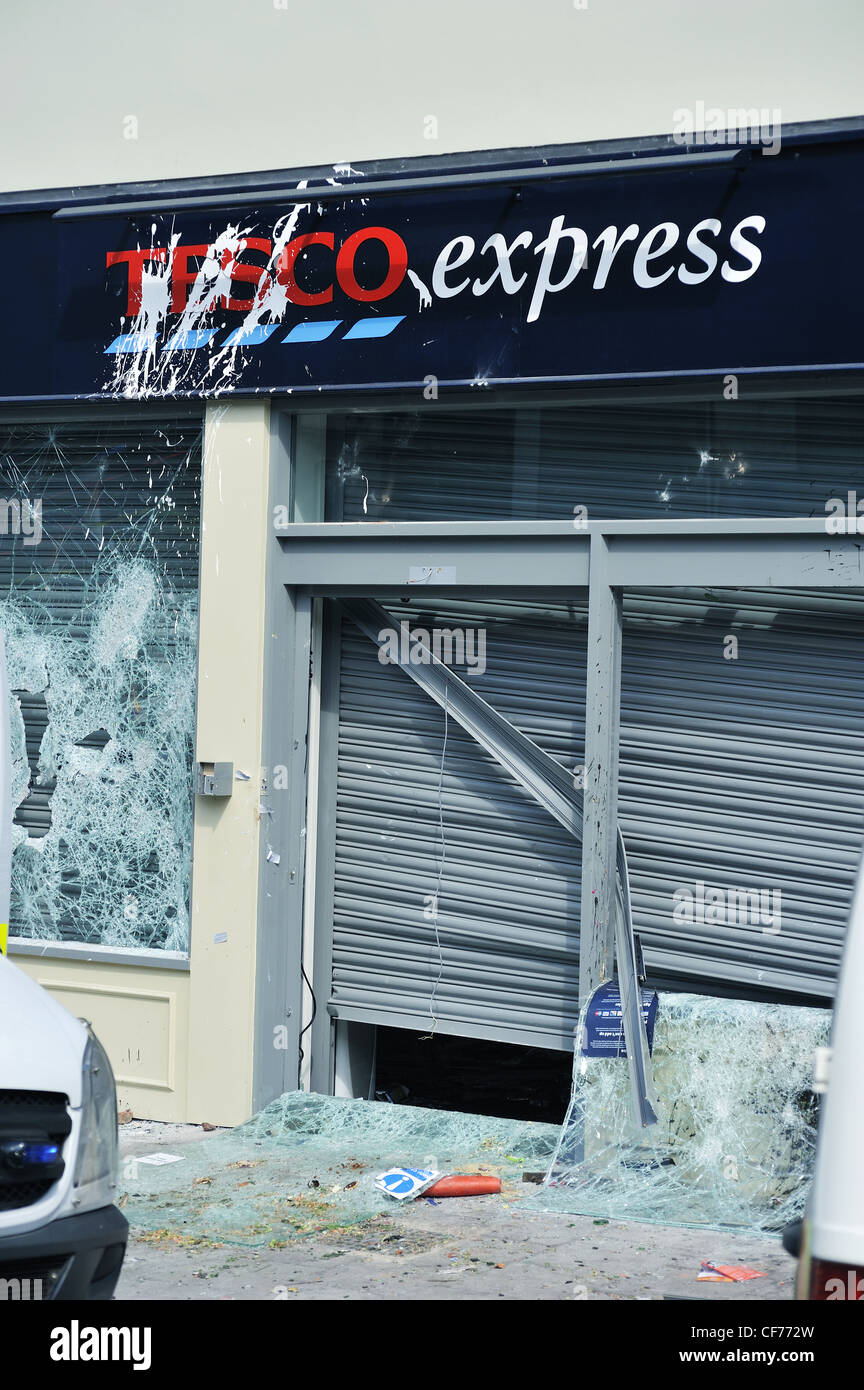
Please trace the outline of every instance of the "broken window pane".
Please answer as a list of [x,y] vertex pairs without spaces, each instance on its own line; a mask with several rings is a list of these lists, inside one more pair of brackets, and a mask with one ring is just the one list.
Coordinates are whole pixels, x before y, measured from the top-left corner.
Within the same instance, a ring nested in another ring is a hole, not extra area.
[[680,994],[661,994],[654,1041],[653,1069],[659,1106],[659,1124],[636,1133],[631,1118],[627,1066],[624,1060],[576,1055],[571,1103],[543,1191],[533,1200],[548,1208],[618,1219],[735,1229],[752,1233],[780,1230],[803,1211],[815,1150],[818,1099],[811,1088],[815,1048],[827,1044],[830,1020],[829,1010]]
[[192,826],[192,760],[195,699],[201,420],[186,418],[7,426],[0,428],[0,623],[5,631],[10,685],[14,811],[11,936],[138,947],[186,950]]

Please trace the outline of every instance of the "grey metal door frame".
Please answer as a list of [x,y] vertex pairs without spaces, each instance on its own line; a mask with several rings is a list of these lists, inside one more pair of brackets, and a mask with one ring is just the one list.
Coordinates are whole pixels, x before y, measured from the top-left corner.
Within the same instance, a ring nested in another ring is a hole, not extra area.
[[[278,581],[290,592],[327,597],[370,596],[428,585],[454,593],[537,597],[588,589],[589,606],[580,947],[580,1004],[611,974],[614,948],[622,619],[622,590],[659,587],[864,588],[860,540],[854,535],[829,535],[823,518],[760,518],[589,522],[465,522],[321,523],[279,529]],[[331,865],[326,854],[319,860],[319,887],[324,894]],[[316,968],[319,1010],[327,983]],[[326,1058],[319,1054],[318,1085]],[[331,731],[325,746],[336,744]]]

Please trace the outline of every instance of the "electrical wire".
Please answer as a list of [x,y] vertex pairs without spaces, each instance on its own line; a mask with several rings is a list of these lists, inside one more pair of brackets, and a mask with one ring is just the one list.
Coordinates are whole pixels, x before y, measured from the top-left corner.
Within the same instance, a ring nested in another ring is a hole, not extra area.
[[301,961],[301,968],[302,978],[309,990],[312,1000],[312,1014],[308,1022],[300,1032],[298,1041],[299,1047],[299,1062],[301,1069],[303,1063],[305,1054],[302,1045],[302,1038],[306,1031],[310,1029],[315,1020],[317,1012],[317,1002],[313,987],[305,971],[305,968]]
[[440,843],[440,852],[436,885],[432,901],[433,914],[432,918],[438,955],[439,970],[429,999],[429,1010],[432,1021],[432,1032],[425,1038],[433,1038],[438,1022],[435,1012],[435,1001],[444,971],[443,954],[438,926],[438,909],[441,889],[446,861],[446,844],[443,803],[443,783],[449,726],[449,682],[445,681],[444,696],[444,733],[439,770],[438,789],[438,824]]

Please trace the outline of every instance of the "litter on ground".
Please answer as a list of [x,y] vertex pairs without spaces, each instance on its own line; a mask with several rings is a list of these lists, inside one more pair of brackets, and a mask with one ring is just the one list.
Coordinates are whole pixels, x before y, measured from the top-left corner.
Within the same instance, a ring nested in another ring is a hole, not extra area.
[[741,1282],[753,1279],[766,1277],[763,1273],[742,1265],[725,1265],[715,1264],[704,1260],[697,1276],[699,1280],[715,1282]]
[[[183,1244],[217,1243],[259,1246],[278,1245],[309,1234],[366,1221],[393,1209],[393,1197],[376,1185],[376,1178],[391,1167],[424,1169],[431,1173],[430,1182],[443,1173],[500,1182],[502,1191],[521,1196],[521,1171],[513,1156],[535,1171],[550,1164],[560,1127],[547,1124],[292,1092],[278,1099],[246,1124],[183,1147],[184,1164],[161,1167],[125,1160],[126,1213],[134,1230]],[[250,1185],[238,1188],[238,1166],[253,1166]]]

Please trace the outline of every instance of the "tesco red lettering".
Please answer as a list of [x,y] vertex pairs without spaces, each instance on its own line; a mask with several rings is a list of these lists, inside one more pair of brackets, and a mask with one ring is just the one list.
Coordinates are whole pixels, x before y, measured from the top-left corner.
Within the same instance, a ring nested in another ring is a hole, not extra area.
[[[223,253],[222,268],[228,273],[231,283],[260,285],[265,276],[269,285],[269,277],[264,267],[256,264],[242,262],[233,258],[231,252],[227,250]],[[270,238],[248,237],[243,240],[240,254],[247,249],[260,252],[269,260],[272,250],[272,242]],[[230,311],[246,312],[255,298],[254,294],[250,299],[221,296],[222,307]]]
[[[361,229],[349,236],[342,246],[337,258],[336,269],[337,279],[341,288],[350,298],[362,302],[373,302],[387,297],[397,289],[407,273],[408,263],[407,247],[399,235],[385,227],[371,227]],[[387,250],[389,259],[389,270],[382,284],[375,289],[366,289],[359,284],[354,273],[354,262],[357,250],[362,243],[370,239],[376,239],[383,243]]]
[[[341,245],[335,261],[335,277],[343,293],[357,302],[368,303],[385,299],[397,290],[406,276],[408,265],[407,246],[399,235],[386,227],[367,227],[354,232]],[[321,246],[325,253],[335,251],[334,233],[319,231],[294,237],[283,249],[275,266],[275,280],[285,288],[287,300],[299,306],[310,307],[332,302],[334,291],[333,281],[319,291],[306,290],[298,280],[298,257],[310,247]],[[202,262],[211,248],[203,244],[175,245],[171,257],[171,312],[178,315],[185,310]],[[246,250],[258,252],[268,259],[272,253],[272,241],[266,238],[248,237],[242,240],[237,256],[227,247],[222,253],[221,268],[233,285],[253,285],[262,293],[270,276],[264,266],[240,259]],[[122,264],[128,267],[127,316],[134,317],[140,312],[144,266],[150,260],[166,263],[169,251],[164,246],[107,253],[106,266]],[[386,276],[378,286],[367,287],[359,282],[354,268],[359,247],[372,239],[385,246],[388,260]],[[225,310],[246,312],[256,296],[244,298],[222,293],[218,301]],[[200,306],[205,312],[216,308],[215,298],[213,303]]]
[[[171,313],[182,313],[186,306],[189,295],[189,288],[195,283],[199,267],[189,268],[190,259],[201,260],[206,258],[209,248],[207,244],[196,244],[183,246],[178,244],[173,251],[171,266]],[[207,305],[208,309],[216,305]]]
[[167,260],[167,247],[151,247],[119,252],[107,252],[106,265],[124,264],[128,265],[128,286],[126,316],[135,317],[141,310],[143,269],[144,263],[153,259],[163,263]]
[[298,254],[312,244],[322,244],[332,251],[334,247],[334,234],[330,232],[315,232],[293,238],[284,248],[278,260],[276,282],[285,287],[288,300],[297,305],[312,306],[331,302],[333,297],[332,283],[328,288],[319,292],[307,292],[300,288],[296,281],[295,266]]

